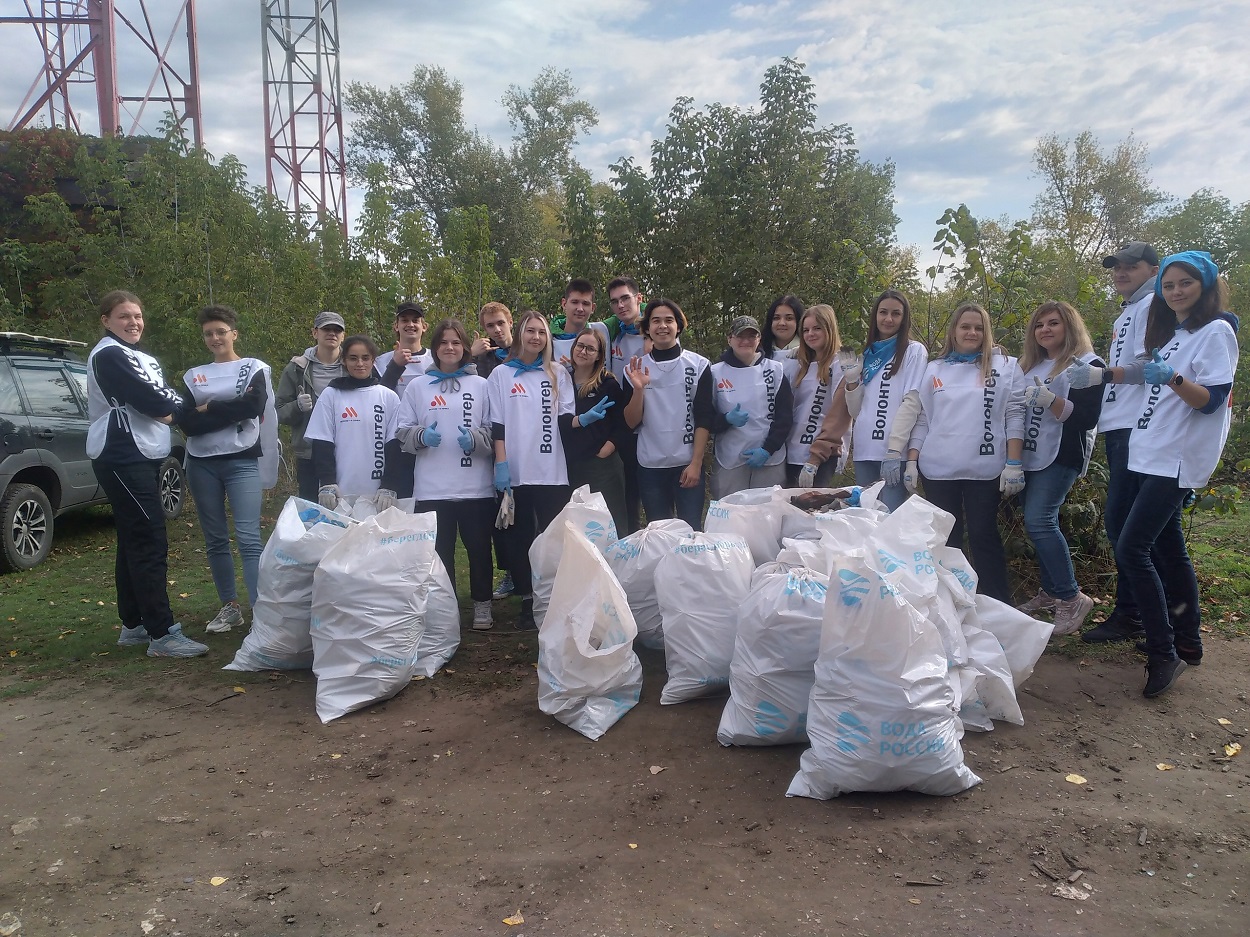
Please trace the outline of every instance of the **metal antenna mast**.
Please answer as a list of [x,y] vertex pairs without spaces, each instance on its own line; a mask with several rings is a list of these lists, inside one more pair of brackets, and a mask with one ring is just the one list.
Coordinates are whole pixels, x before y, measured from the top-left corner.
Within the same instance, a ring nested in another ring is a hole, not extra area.
[[[86,133],[96,129],[101,135],[136,134],[145,132],[144,116],[151,123],[170,112],[197,149],[203,146],[196,29],[195,0],[35,0],[0,0],[0,14],[0,25],[24,24],[32,27],[41,51],[39,68],[7,130],[28,128],[41,113],[46,114],[49,125],[84,133],[83,118],[88,113],[79,100],[84,94],[73,90],[78,86],[95,84],[97,127],[86,126]],[[137,93],[123,93],[118,74],[118,40],[122,42],[128,68],[125,85]],[[174,14],[168,32],[158,30],[150,11],[160,9],[162,25]],[[155,65],[149,78],[130,79],[132,68],[146,69]],[[157,119],[148,112],[148,105],[160,105]],[[183,41],[186,55],[180,55]]]
[[[261,0],[264,97],[266,128],[266,180],[268,193],[285,204],[289,212],[302,222],[309,215],[308,227],[334,222],[347,237],[346,175],[339,54],[337,0]],[[292,13],[293,5],[302,9]]]

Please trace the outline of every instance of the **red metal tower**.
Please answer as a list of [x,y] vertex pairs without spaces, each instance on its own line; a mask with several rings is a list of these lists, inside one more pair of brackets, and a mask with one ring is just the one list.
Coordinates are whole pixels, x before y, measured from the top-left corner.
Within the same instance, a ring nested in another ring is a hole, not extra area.
[[[347,237],[346,174],[339,54],[337,0],[261,0],[266,138],[266,180],[268,193],[282,201],[299,220],[311,215],[309,227],[334,221]],[[303,9],[293,13],[293,5]]]
[[[194,0],[4,0],[5,12],[20,11],[21,15],[0,15],[0,24],[23,24],[32,26],[42,51],[39,69],[7,129],[16,130],[29,126],[41,112],[48,114],[48,124],[84,133],[82,118],[87,112],[73,88],[94,83],[98,127],[86,126],[86,132],[97,130],[101,135],[155,133],[155,122],[169,112],[198,149],[203,146]],[[119,82],[117,42],[121,41],[126,67],[126,78]],[[148,104],[164,105],[154,118],[148,111]],[[185,59],[175,49],[183,40],[186,46]],[[159,9],[160,33],[151,13]],[[151,62],[155,66],[149,78],[142,77]],[[138,92],[127,94],[120,93],[123,85]],[[162,27],[173,16],[167,35]]]

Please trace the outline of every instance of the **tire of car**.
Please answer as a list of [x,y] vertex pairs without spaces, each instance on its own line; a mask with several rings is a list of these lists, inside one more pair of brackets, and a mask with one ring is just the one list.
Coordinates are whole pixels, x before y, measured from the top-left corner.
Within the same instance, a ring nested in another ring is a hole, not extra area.
[[29,484],[13,484],[6,489],[0,499],[0,569],[7,571],[21,571],[30,569],[42,562],[49,554],[53,540],[54,512],[46,495],[39,487]]
[[184,508],[187,494],[187,485],[184,470],[178,459],[169,456],[159,467],[158,488],[162,509],[166,519],[174,519],[180,516]]

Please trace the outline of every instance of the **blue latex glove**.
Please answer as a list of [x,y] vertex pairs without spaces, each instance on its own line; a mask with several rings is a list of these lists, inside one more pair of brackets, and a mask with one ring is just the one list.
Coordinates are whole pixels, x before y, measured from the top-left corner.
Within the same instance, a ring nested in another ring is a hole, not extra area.
[[848,506],[855,507],[859,507],[861,496],[863,489],[859,486],[852,486],[850,496],[846,499]]
[[494,486],[497,491],[502,492],[511,488],[511,481],[509,465],[507,461],[495,462],[494,471]]
[[749,421],[749,413],[743,411],[740,405],[736,404],[733,410],[727,413],[724,418],[734,427],[742,427]]
[[1176,374],[1175,370],[1163,360],[1157,348],[1152,351],[1152,360],[1144,364],[1143,373],[1146,384],[1164,385],[1169,383],[1174,379]]
[[606,414],[607,409],[614,406],[614,402],[608,398],[604,397],[588,410],[578,416],[578,420],[582,427],[586,427],[604,418]]
[[1065,371],[1071,389],[1082,389],[1102,383],[1104,369],[1096,367],[1086,362],[1074,358],[1072,363]]
[[430,426],[423,429],[421,435],[421,441],[426,447],[433,448],[437,447],[441,444],[442,434],[437,431],[437,421],[434,421]]
[[473,436],[464,425],[460,425],[458,432],[458,444],[465,454],[469,454],[473,451],[475,444]]
[[770,453],[766,450],[759,447],[745,450],[743,454],[749,467],[756,469],[763,467],[770,457]]
[[882,461],[881,470],[881,477],[887,486],[898,486],[902,481],[902,454],[894,450],[886,452],[886,458]]

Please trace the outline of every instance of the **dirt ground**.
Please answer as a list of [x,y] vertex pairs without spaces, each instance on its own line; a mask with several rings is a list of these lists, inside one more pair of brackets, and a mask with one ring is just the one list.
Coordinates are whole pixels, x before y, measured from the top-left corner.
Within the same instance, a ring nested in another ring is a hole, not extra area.
[[[1021,696],[1027,724],[964,738],[967,761],[985,783],[949,800],[912,794],[858,795],[825,802],[784,797],[802,749],[723,749],[714,741],[721,700],[659,707],[663,656],[646,655],[643,701],[599,742],[591,742],[537,711],[533,637],[469,634],[449,673],[411,685],[396,698],[323,727],[315,715],[312,674],[247,676],[242,694],[230,688],[242,675],[212,676],[156,660],[143,687],[60,682],[0,705],[2,824],[0,838],[0,934],[11,935],[430,935],[824,935],[828,934],[1085,935],[1247,934],[1250,881],[1250,751],[1226,760],[1222,749],[1250,728],[1246,691],[1250,644],[1214,639],[1202,667],[1189,670],[1170,694],[1156,702],[1142,699],[1143,667],[1129,652],[1109,663],[1046,655]],[[233,634],[212,639],[223,664],[239,640]],[[1053,894],[1070,880],[1084,901]],[[525,923],[504,924],[518,910]]]

